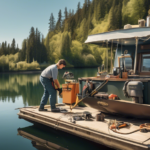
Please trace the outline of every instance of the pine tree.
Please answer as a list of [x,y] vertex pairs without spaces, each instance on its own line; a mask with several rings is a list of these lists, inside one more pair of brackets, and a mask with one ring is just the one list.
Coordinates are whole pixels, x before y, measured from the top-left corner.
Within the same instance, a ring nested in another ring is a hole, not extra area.
[[99,1],[97,0],[93,0],[94,6],[94,16],[97,21],[98,19],[97,12],[98,12],[97,8],[98,4]]
[[52,12],[49,20],[49,32],[54,31],[55,27],[55,19],[53,15],[53,14]]
[[10,44],[8,44],[7,51],[8,49],[8,54],[10,54]]
[[37,57],[37,61],[41,63],[41,39],[40,41],[41,37],[41,34],[38,30],[37,41],[38,48]]
[[97,6],[97,13],[96,17],[97,15],[97,20],[100,20],[102,17],[102,10],[101,6],[102,8],[101,2],[100,0]]
[[50,46],[49,41],[50,43],[50,37],[49,32],[46,39],[46,46],[48,57],[50,54]]
[[92,22],[92,16],[91,18],[92,14],[91,16],[92,12],[91,14],[91,9],[90,7],[90,11],[88,19],[88,30],[91,29],[95,28],[94,27],[93,23]]
[[[119,2],[118,4],[119,1],[118,0],[114,0],[111,8],[109,14],[109,23],[110,21],[109,26],[109,30],[115,30],[117,27],[118,29],[117,24],[118,24],[116,20],[121,20],[119,19],[118,19],[116,13],[117,15],[118,7]],[[120,19],[119,15],[118,16]],[[119,22],[121,21],[117,21]]]
[[3,41],[1,47],[0,52],[0,56],[1,56],[5,54],[5,43]]
[[35,60],[39,62],[41,62],[41,43],[40,38],[41,40],[41,34],[38,30],[38,28],[36,28],[35,37],[35,42],[36,56],[34,57],[34,61]]
[[97,20],[101,20],[99,19],[104,18],[105,14],[105,5],[104,0],[102,0],[98,2],[97,9]]
[[69,18],[73,15],[72,14],[71,9],[69,9],[69,16],[68,14]]
[[94,13],[94,2],[93,0],[90,4],[89,11],[89,16],[91,17]]
[[145,11],[144,2],[143,0],[135,0],[137,1],[134,0],[134,13],[135,11],[134,15],[138,16],[138,19],[140,19],[144,17],[145,13],[148,13]]
[[77,7],[77,12],[81,9],[81,5],[79,1]]
[[7,42],[5,40],[4,47],[4,55],[7,55],[8,53],[7,46]]
[[88,16],[87,17],[88,6],[88,2],[89,1],[85,0],[82,11],[82,18],[87,18]]
[[26,51],[26,62],[29,63],[30,61],[30,55],[29,42],[29,38],[27,38],[26,43],[26,48],[27,46]]
[[59,31],[61,30],[62,26],[62,16],[61,9],[58,14],[58,20],[56,24],[56,28],[55,29]]
[[14,54],[15,54],[16,50],[15,52],[16,48],[16,43],[14,38],[13,38],[11,46],[11,53]]
[[41,48],[41,62],[47,62],[47,52],[46,48],[44,44],[44,35],[42,35]]
[[67,7],[65,7],[64,16],[65,14],[65,20],[68,19],[68,14]]
[[72,33],[71,34],[72,39],[75,39],[75,33],[74,35],[75,31],[76,25],[75,17],[71,17],[67,22],[68,22],[68,31]]
[[121,1],[117,7],[116,20],[116,29],[121,29],[122,27],[122,3]]
[[35,35],[35,46],[36,54],[35,59],[37,62],[38,58],[39,49],[38,36],[38,32],[39,34],[38,28],[36,28]]
[[76,14],[77,18],[76,16],[76,22],[79,22],[80,10],[81,9],[80,2],[78,2]]
[[71,37],[68,32],[65,32],[62,37],[62,40],[60,48],[60,52],[63,57],[64,58],[68,61],[70,61],[71,55]]
[[26,54],[27,46],[26,39],[24,39],[22,43],[22,50],[20,55],[20,59],[21,61],[25,61],[26,59]]
[[36,53],[35,37],[35,32],[34,27],[31,27],[29,38],[28,43],[27,53],[28,57],[27,55],[28,61],[26,61],[30,63],[34,60],[32,59],[35,59]]
[[16,52],[19,52],[19,48],[17,43]]
[[84,22],[85,26],[83,28],[83,41],[85,41],[86,37],[87,39],[88,33],[88,23],[86,19],[86,17],[84,20],[85,24]]
[[63,32],[64,31],[65,23],[65,19],[63,19],[62,22],[62,26],[61,31]]

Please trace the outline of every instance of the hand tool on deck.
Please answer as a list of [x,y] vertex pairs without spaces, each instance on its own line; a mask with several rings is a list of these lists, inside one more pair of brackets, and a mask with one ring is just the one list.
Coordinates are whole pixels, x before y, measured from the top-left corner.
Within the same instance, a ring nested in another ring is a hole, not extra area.
[[109,129],[114,132],[120,134],[130,134],[134,133],[138,131],[145,133],[150,132],[150,123],[141,124],[138,129],[135,130],[130,132],[125,133],[117,131],[118,128],[118,130],[125,127],[130,127],[131,124],[127,122],[119,122],[113,121],[113,123],[110,122],[108,126]]
[[118,122],[115,124],[114,122],[112,125],[111,124],[109,128],[112,130],[113,129],[118,129],[119,131],[120,128],[129,127],[131,125],[128,123],[122,122]]

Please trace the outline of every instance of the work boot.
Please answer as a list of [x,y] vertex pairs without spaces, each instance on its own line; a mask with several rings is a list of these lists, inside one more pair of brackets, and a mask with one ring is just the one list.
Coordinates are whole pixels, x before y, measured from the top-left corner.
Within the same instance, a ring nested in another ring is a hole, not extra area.
[[60,112],[60,109],[58,108],[55,108],[51,109],[51,112]]
[[47,109],[43,109],[39,108],[39,111],[47,111]]

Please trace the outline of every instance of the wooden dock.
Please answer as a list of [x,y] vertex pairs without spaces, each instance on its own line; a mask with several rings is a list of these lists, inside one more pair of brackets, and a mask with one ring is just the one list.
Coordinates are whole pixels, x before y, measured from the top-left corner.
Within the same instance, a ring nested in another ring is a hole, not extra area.
[[95,117],[99,112],[95,109],[88,107],[77,107],[70,112],[69,106],[63,105],[65,106],[57,106],[65,109],[69,112],[54,113],[50,111],[50,107],[46,106],[48,110],[49,111],[45,112],[38,111],[38,107],[22,108],[21,108],[19,114],[18,112],[19,118],[24,119],[30,122],[35,123],[39,123],[58,130],[62,130],[63,131],[92,141],[109,147],[111,148],[125,150],[141,150],[150,149],[150,134],[149,132],[145,133],[138,131],[131,134],[121,134],[115,133],[110,130],[109,131],[108,125],[110,120],[122,121],[131,123],[131,127],[129,128],[124,128],[119,130],[119,132],[126,133],[131,132],[139,128],[140,124],[146,123],[150,123],[150,120],[139,120],[131,118],[130,119],[119,117],[106,115],[105,117],[105,121],[104,122],[98,121],[95,120],[97,119],[83,120],[77,121],[74,123],[70,122],[71,116],[75,113],[82,113],[85,111],[91,112],[93,117]]

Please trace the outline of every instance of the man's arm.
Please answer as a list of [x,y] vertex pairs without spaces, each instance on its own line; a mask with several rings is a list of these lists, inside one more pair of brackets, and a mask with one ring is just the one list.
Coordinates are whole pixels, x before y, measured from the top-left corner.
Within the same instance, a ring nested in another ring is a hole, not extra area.
[[55,78],[54,82],[59,89],[60,87],[60,85],[58,80],[56,79]]

